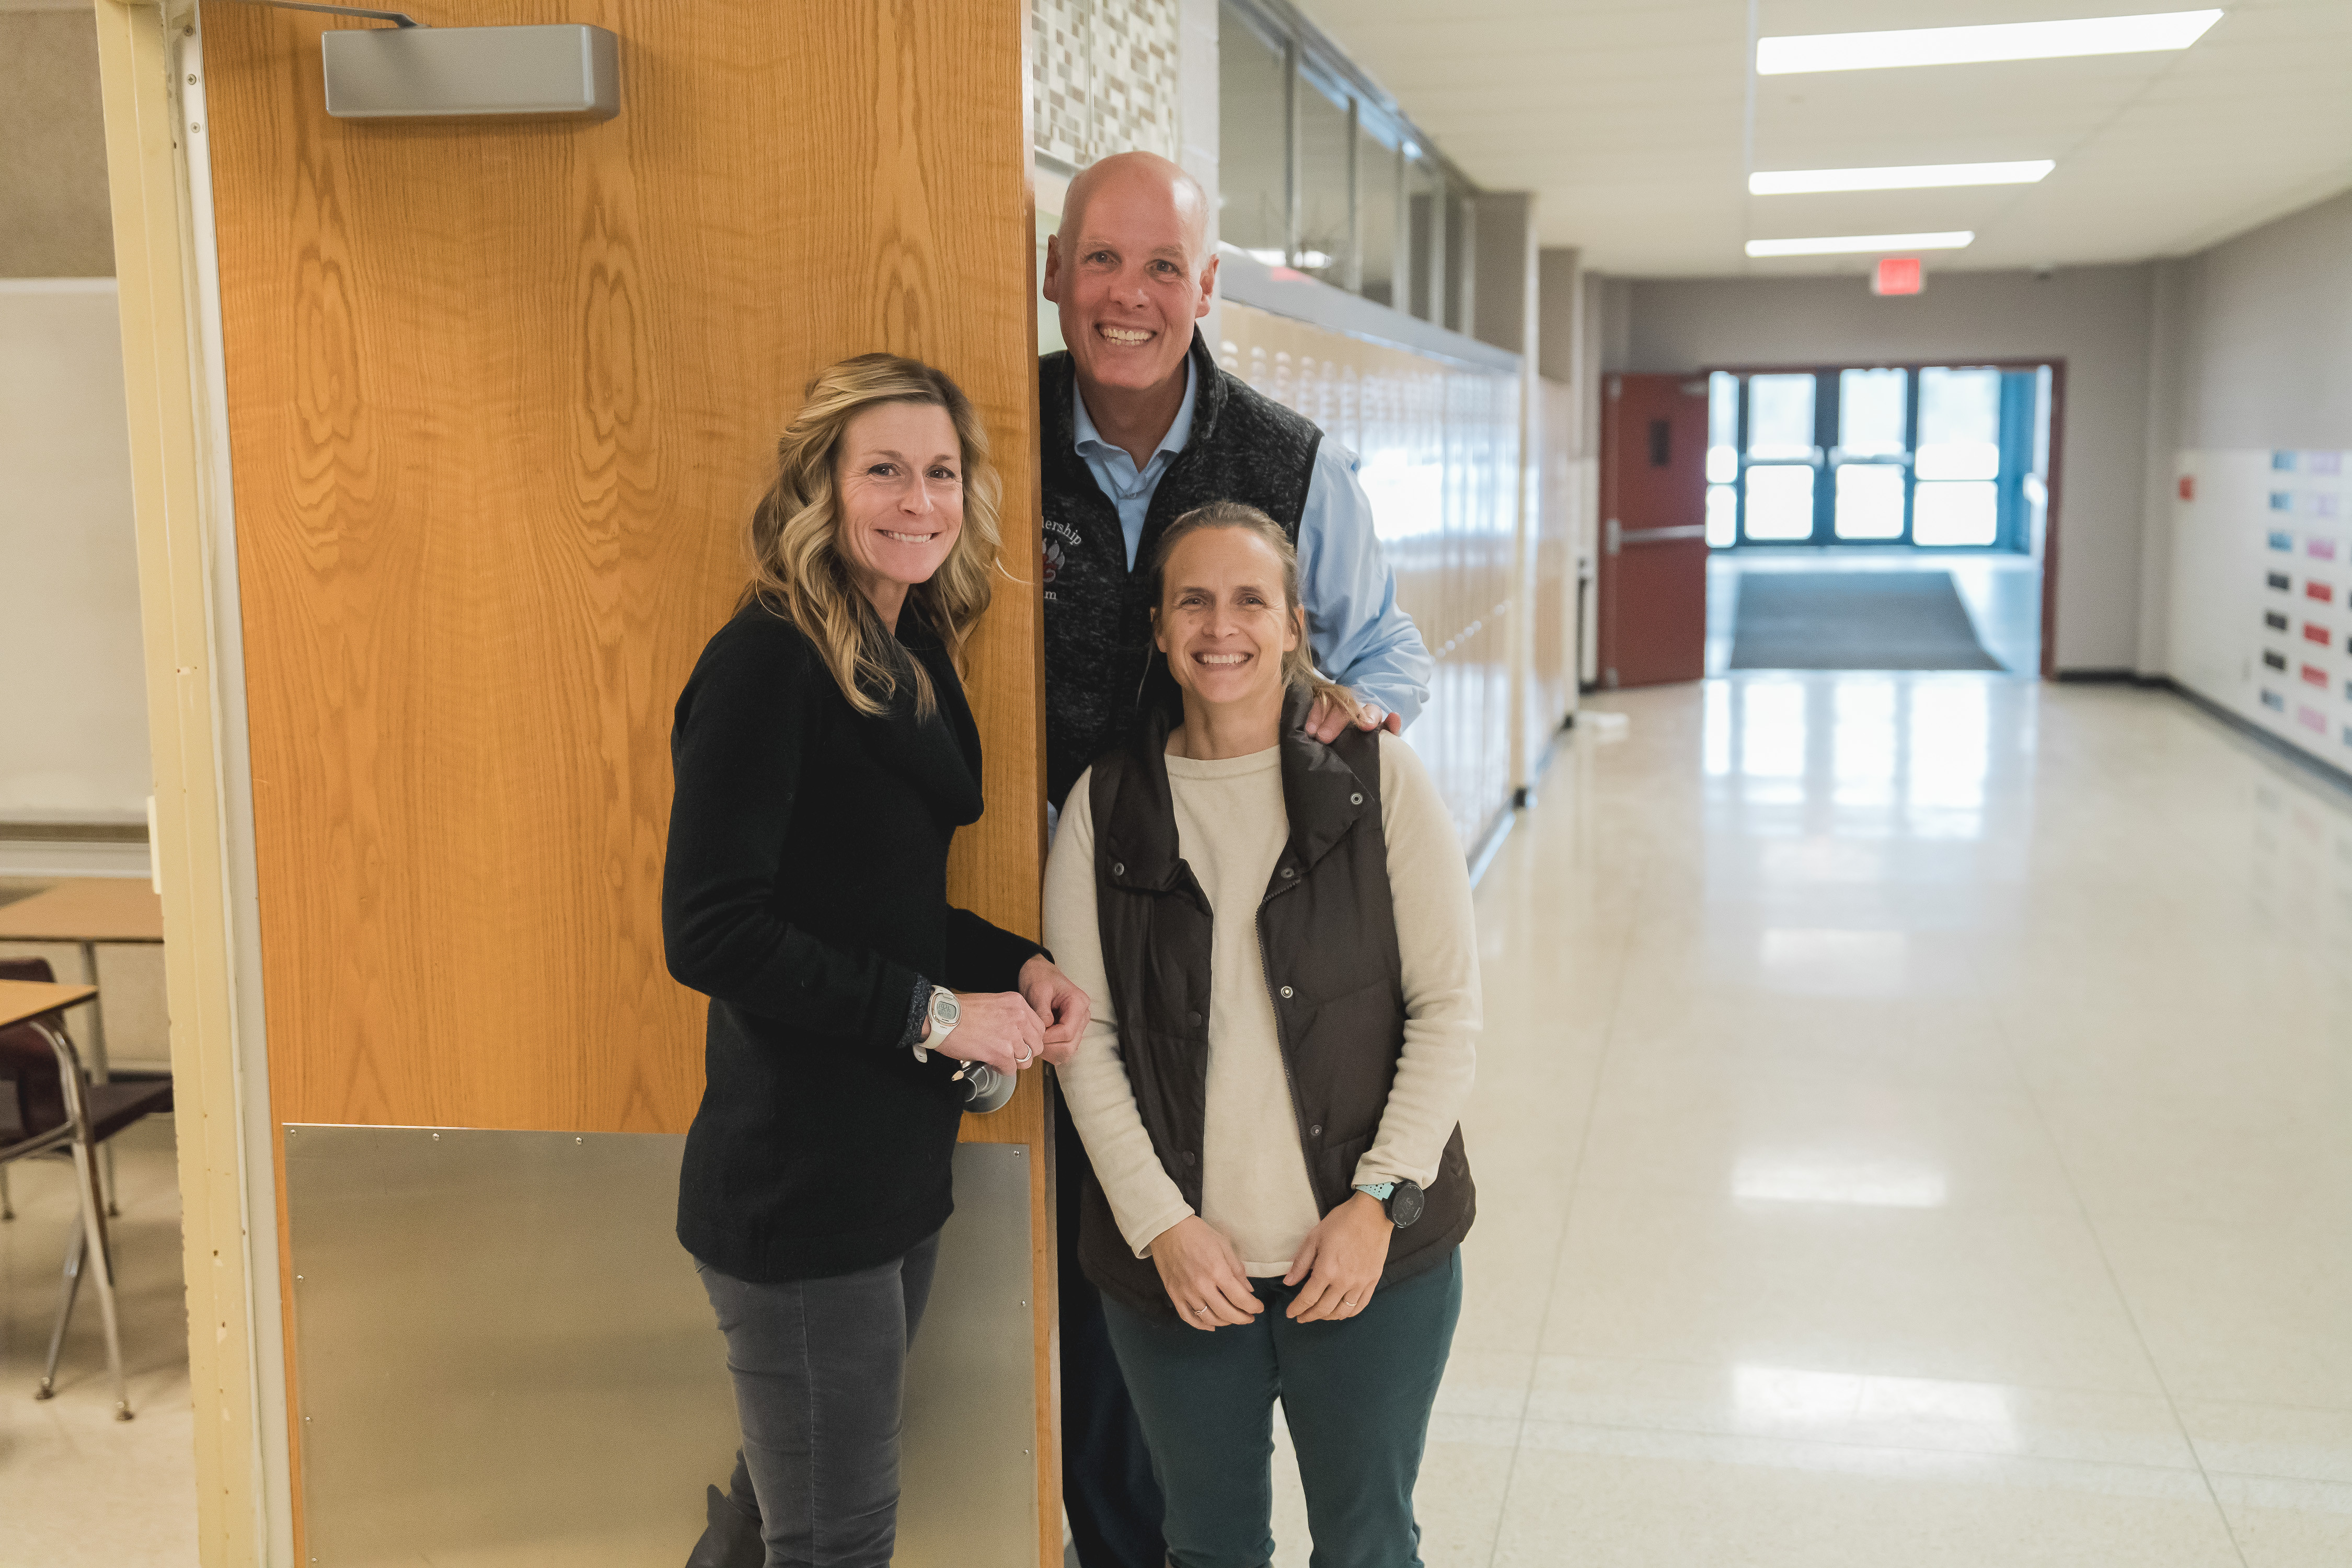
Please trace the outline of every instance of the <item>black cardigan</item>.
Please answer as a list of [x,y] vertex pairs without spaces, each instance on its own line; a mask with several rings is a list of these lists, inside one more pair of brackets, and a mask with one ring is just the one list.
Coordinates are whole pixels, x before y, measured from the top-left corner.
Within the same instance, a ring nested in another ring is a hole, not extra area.
[[773,1281],[838,1275],[885,1263],[939,1229],[951,1213],[950,1163],[961,1116],[943,1055],[919,1066],[903,1047],[919,978],[961,990],[1010,991],[1036,945],[946,902],[946,862],[954,830],[982,814],[980,736],[950,659],[911,605],[900,619],[899,642],[930,672],[939,711],[918,723],[905,682],[890,712],[869,718],[851,708],[816,650],[796,627],[756,605],[739,613],[710,639],[677,704],[672,745],[676,785],[664,881],[663,921],[668,967],[677,981],[709,995],[704,1096],[688,1136],[680,1183],[678,1238],[697,1258],[739,1279]]

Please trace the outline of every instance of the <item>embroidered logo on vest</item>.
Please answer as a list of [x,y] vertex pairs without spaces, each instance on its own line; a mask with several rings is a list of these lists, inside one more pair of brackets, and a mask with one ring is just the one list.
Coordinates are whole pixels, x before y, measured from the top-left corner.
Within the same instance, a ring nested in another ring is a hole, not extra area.
[[1056,600],[1054,585],[1065,563],[1065,542],[1074,549],[1080,542],[1076,529],[1066,522],[1049,518],[1043,523],[1044,540],[1042,576],[1045,600],[1050,603]]

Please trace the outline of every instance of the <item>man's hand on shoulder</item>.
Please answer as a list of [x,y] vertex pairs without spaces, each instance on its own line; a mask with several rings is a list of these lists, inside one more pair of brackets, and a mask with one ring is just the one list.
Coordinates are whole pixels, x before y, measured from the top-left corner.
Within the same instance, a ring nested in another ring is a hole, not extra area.
[[[1308,733],[1326,744],[1334,741],[1349,721],[1349,714],[1346,707],[1326,695],[1318,698],[1307,717],[1305,727]],[[1369,731],[1384,728],[1393,734],[1402,734],[1402,716],[1383,710],[1379,704],[1367,702],[1357,705],[1354,716],[1356,726]]]

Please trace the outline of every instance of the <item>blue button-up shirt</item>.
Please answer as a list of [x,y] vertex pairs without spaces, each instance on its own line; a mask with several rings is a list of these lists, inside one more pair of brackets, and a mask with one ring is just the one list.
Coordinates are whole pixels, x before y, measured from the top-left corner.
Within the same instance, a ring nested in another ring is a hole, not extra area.
[[[1381,550],[1370,500],[1359,482],[1357,455],[1328,437],[1318,444],[1296,541],[1311,650],[1319,669],[1411,724],[1429,700],[1433,661],[1412,619],[1396,603],[1394,577]],[[1191,438],[1198,393],[1196,370],[1188,357],[1186,391],[1174,420],[1149,460],[1139,470],[1128,451],[1101,438],[1078,389],[1073,386],[1075,449],[1119,514],[1129,571],[1134,569],[1150,500],[1162,476]]]

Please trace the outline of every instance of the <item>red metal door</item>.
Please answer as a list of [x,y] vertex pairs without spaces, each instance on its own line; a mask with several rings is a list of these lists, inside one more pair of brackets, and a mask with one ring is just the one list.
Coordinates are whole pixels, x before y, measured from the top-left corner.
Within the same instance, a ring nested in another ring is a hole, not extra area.
[[1600,489],[1603,533],[1599,572],[1598,664],[1603,687],[1627,687],[1696,679],[1704,676],[1707,549],[1704,525],[1707,400],[1706,377],[1613,374],[1605,378],[1601,424]]

